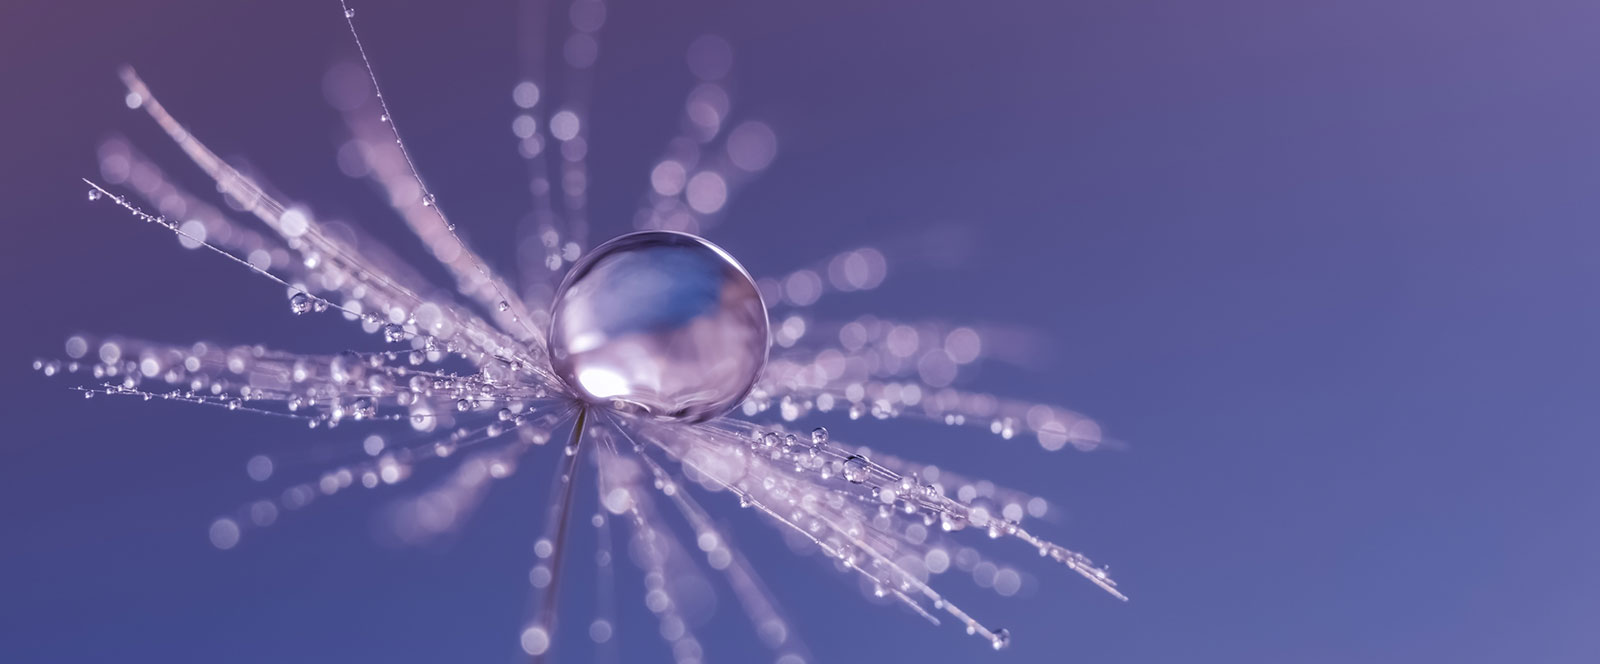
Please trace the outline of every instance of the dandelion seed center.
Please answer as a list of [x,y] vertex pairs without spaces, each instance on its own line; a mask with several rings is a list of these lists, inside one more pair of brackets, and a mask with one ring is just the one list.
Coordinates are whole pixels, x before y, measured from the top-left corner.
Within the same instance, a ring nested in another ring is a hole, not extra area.
[[720,248],[694,235],[663,231],[646,231],[623,236],[603,244],[575,265],[558,290],[553,306],[549,341],[552,366],[571,391],[589,402],[668,419],[703,421],[724,413],[736,406],[752,389],[766,361],[769,329],[766,311],[754,282],[739,263]]

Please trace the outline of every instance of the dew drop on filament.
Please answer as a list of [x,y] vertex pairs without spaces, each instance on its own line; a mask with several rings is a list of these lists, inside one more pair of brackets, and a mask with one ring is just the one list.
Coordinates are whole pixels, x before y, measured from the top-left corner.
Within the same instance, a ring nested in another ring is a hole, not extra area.
[[845,461],[843,467],[843,474],[845,478],[852,483],[860,484],[865,482],[870,477],[870,471],[867,461],[864,457],[857,455],[851,455]]
[[735,407],[752,389],[766,361],[769,328],[765,307],[753,280],[737,262],[722,249],[694,235],[664,231],[646,231],[621,236],[596,248],[575,265],[559,288],[552,309],[549,349],[553,368],[574,393],[597,405],[661,418],[695,422],[711,419]]

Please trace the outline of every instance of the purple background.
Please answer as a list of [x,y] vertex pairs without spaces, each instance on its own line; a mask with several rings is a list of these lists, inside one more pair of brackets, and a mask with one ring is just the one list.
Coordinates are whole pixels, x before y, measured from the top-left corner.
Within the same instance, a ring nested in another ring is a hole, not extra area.
[[[1111,564],[1134,601],[1123,606],[1014,546],[983,546],[1041,577],[1034,594],[1004,601],[951,575],[945,581],[978,617],[1015,633],[1013,649],[994,656],[983,642],[871,603],[815,558],[792,558],[776,535],[717,495],[711,501],[765,574],[819,661],[1352,662],[1592,662],[1600,658],[1595,486],[1600,187],[1600,7],[1586,2],[808,2],[614,3],[603,35],[591,135],[593,217],[600,237],[624,230],[690,83],[681,52],[698,33],[719,32],[736,46],[735,104],[778,128],[781,154],[767,176],[734,200],[715,238],[759,274],[782,274],[842,248],[891,241],[946,222],[974,231],[963,269],[897,265],[880,291],[827,300],[823,311],[1015,322],[1047,333],[1054,354],[1037,368],[985,370],[972,387],[1066,405],[1095,417],[1129,449],[1081,455],[934,426],[826,424],[878,446],[1045,494],[1069,515],[1044,533]],[[292,195],[417,252],[369,189],[340,175],[333,160],[338,120],[319,92],[324,69],[353,53],[335,3],[33,3],[0,11],[0,195],[4,433],[0,438],[0,661],[430,662],[514,661],[529,590],[524,578],[546,491],[548,454],[494,492],[473,524],[447,546],[394,550],[375,544],[368,525],[386,496],[366,493],[327,502],[220,554],[206,543],[206,523],[254,494],[242,462],[259,451],[306,459],[361,437],[169,405],[81,397],[27,369],[73,332],[121,332],[167,341],[206,339],[330,351],[358,341],[334,321],[291,317],[278,289],[83,197],[98,139],[122,131],[192,186],[195,174],[144,118],[124,109],[114,68],[131,62],[192,128],[225,155],[244,157]],[[513,3],[362,3],[358,17],[396,113],[427,176],[466,233],[498,263],[527,197],[509,126],[516,69]],[[654,661],[666,655],[624,567],[622,661]],[[713,661],[751,661],[760,655],[730,600],[701,634]],[[588,658],[572,630],[557,643],[573,661]],[[580,611],[591,596],[581,575],[568,586]]]

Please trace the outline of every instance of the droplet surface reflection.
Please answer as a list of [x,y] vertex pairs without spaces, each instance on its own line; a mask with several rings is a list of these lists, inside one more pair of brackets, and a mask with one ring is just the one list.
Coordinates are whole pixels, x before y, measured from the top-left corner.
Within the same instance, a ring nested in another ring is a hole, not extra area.
[[695,422],[713,418],[735,407],[751,391],[766,361],[769,331],[766,310],[753,280],[728,253],[695,235],[665,231],[648,231],[625,235],[599,246],[575,265],[558,290],[552,312],[549,350],[553,369],[575,393],[595,403],[609,404],[659,417]]

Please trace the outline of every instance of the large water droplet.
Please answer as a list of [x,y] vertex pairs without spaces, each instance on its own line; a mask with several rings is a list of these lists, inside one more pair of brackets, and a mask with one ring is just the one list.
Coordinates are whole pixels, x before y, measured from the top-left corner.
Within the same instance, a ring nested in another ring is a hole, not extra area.
[[311,311],[313,307],[313,303],[310,297],[304,292],[296,292],[291,296],[290,301],[291,311],[297,315],[307,313]]
[[765,363],[768,344],[768,318],[759,292],[747,272],[725,251],[696,236],[676,232],[648,231],[622,236],[604,244],[578,262],[563,281],[553,306],[549,348],[553,368],[574,393],[594,403],[619,406],[665,418],[700,422],[729,411],[751,391]]

